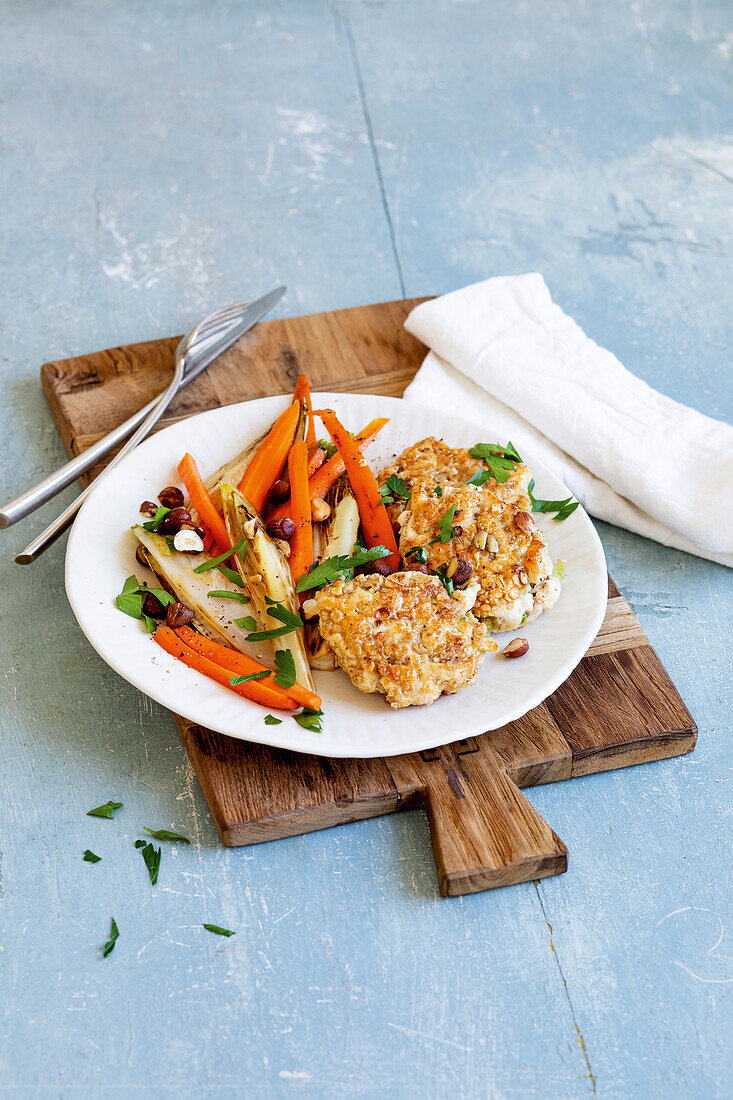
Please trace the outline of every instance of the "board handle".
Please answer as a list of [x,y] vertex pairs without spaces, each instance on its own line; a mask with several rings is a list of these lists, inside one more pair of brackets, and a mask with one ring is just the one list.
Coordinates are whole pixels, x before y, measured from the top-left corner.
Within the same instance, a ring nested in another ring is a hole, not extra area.
[[489,749],[474,753],[458,753],[450,746],[419,756],[410,757],[412,776],[412,796],[405,804],[423,804],[428,816],[440,890],[442,896],[456,896],[563,873],[567,868],[567,850],[565,845],[510,779],[498,754]]

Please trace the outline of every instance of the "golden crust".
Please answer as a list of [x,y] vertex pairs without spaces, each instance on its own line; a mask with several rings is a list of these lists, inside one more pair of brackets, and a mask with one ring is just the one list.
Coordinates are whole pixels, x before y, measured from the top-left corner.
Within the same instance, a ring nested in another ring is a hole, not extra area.
[[456,601],[450,598],[437,578],[414,572],[404,572],[385,577],[375,574],[358,576],[349,582],[336,581],[315,595],[318,607],[320,632],[334,651],[337,662],[361,692],[380,692],[394,708],[434,702],[442,693],[453,693],[474,682],[482,656],[497,648],[482,624],[469,612],[464,613]]
[[[382,485],[392,473],[404,478],[409,488],[418,478],[444,488],[462,486],[476,472],[487,469],[482,459],[473,458],[465,448],[452,448],[443,441],[434,437],[428,437],[407,448],[380,473],[379,481]],[[521,463],[516,465],[506,482],[499,483],[492,477],[486,484],[501,500],[515,504],[522,510],[530,510],[530,503],[526,488],[532,475],[527,467]],[[397,501],[388,508],[393,524],[406,505]]]

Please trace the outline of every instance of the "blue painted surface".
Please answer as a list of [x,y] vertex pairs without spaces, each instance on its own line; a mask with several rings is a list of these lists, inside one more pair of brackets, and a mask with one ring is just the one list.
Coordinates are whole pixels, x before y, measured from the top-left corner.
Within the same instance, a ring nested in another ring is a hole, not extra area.
[[[733,951],[731,924],[731,576],[725,570],[601,526],[609,563],[698,721],[701,741],[691,757],[533,790],[531,799],[572,850],[567,876],[463,899],[438,899],[425,819],[416,812],[235,852],[221,848],[170,717],[107,669],[79,633],[63,595],[63,546],[54,547],[32,570],[11,565],[13,555],[54,505],[0,538],[0,671],[3,703],[0,748],[0,1094],[14,1096],[481,1097],[728,1097],[732,1091]],[[729,5],[721,0],[535,4],[422,0],[364,3],[40,3],[0,2],[0,225],[2,381],[0,491],[5,498],[59,464],[64,455],[37,381],[41,361],[179,330],[220,302],[285,281],[290,289],[280,315],[446,290],[493,273],[540,269],[563,307],[650,383],[714,416],[733,419],[730,378],[733,144],[730,97],[733,50]],[[134,841],[143,825],[177,828],[195,840],[191,848],[164,846],[159,885],[152,889]],[[84,811],[110,798],[125,803],[114,822],[87,818]],[[121,929],[113,956],[99,958],[113,913]],[[228,941],[202,931],[203,920],[237,929]],[[104,857],[94,867],[80,860],[86,846]]]

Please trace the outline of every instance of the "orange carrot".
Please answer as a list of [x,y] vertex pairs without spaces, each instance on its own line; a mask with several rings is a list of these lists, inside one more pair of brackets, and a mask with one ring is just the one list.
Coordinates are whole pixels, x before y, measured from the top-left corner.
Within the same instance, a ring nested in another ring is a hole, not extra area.
[[313,444],[309,444],[308,451],[308,478],[310,479],[325,462],[326,452],[317,442]]
[[[228,647],[204,637],[187,625],[176,630],[176,634],[192,649],[235,675],[245,675],[266,670],[265,666],[248,656]],[[321,709],[321,698],[297,683],[286,689],[274,682],[274,673],[269,676],[253,682],[257,683],[291,699],[298,705],[317,710]]]
[[270,488],[279,477],[287,460],[287,456],[293,441],[301,410],[301,403],[297,401],[290,405],[277,419],[253,457],[238,486],[239,490],[250,502],[258,512],[262,511]]
[[224,521],[215,508],[205,484],[199,472],[196,462],[190,453],[186,453],[178,465],[178,472],[185,486],[192,504],[200,517],[200,521],[207,534],[213,541],[215,547],[213,556],[219,556],[230,544],[226,527]]
[[306,442],[309,448],[316,443],[316,438],[315,427],[310,390],[308,380],[305,374],[298,375],[294,392],[294,401],[303,400],[308,411],[308,427],[306,437]]
[[385,560],[394,571],[398,568],[400,560],[395,537],[390,520],[380,494],[376,478],[355,442],[337,418],[333,410],[321,410],[316,412],[324,424],[341,456],[358,506],[367,547],[383,545],[391,552]]
[[295,532],[290,541],[289,563],[294,583],[303,574],[309,570],[313,562],[313,538],[308,476],[307,444],[303,441],[296,441],[291,448],[288,459],[288,470],[291,488],[291,504],[290,517],[295,526]]
[[235,686],[230,683],[231,672],[191,648],[172,630],[166,626],[160,626],[152,637],[167,652],[188,666],[203,674],[236,693],[270,709],[290,710],[297,709],[297,704],[290,698],[263,685],[261,681],[253,680]]
[[[345,466],[341,456],[338,452],[330,458],[326,460],[309,480],[309,493],[311,501],[324,498],[331,487],[344,471]],[[388,422],[388,418],[378,418],[373,420],[355,436],[353,441],[360,451],[366,448]],[[272,520],[290,516],[291,503],[289,499],[273,509],[268,518]]]

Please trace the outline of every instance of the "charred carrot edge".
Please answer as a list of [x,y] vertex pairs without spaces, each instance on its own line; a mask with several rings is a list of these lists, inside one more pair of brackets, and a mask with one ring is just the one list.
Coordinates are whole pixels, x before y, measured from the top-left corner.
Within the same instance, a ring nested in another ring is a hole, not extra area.
[[[345,466],[341,456],[338,452],[323,463],[314,475],[309,478],[309,492],[311,503],[317,499],[323,499],[331,487],[344,471]],[[374,439],[381,429],[389,422],[389,418],[378,418],[373,420],[368,424],[355,436],[353,441],[360,451],[364,450]],[[273,520],[290,516],[291,503],[289,499],[272,510],[268,518]]]
[[303,440],[293,444],[288,457],[288,469],[291,488],[291,506],[290,517],[295,526],[295,531],[290,542],[290,554],[288,559],[293,579],[296,583],[298,578],[309,570],[313,562],[313,537],[309,489],[307,445]]
[[324,424],[344,462],[346,472],[358,506],[367,547],[383,545],[391,552],[386,560],[393,570],[397,570],[400,561],[395,537],[390,520],[382,500],[376,478],[355,442],[337,418],[333,410],[328,409],[315,412]]
[[300,400],[304,401],[308,412],[308,427],[306,437],[306,442],[309,449],[316,443],[315,425],[309,383],[306,374],[300,374],[297,379],[294,391],[294,401]]
[[[178,628],[175,632],[189,647],[231,673],[237,675],[245,675],[265,670],[265,666],[248,656],[228,647],[204,637],[188,626]],[[298,705],[317,710],[321,709],[321,699],[315,694],[297,683],[286,689],[275,683],[273,675],[251,682],[259,684],[291,699]]]
[[224,521],[217,511],[214,505],[194,459],[190,453],[186,453],[178,465],[178,472],[185,486],[192,504],[200,517],[200,521],[207,534],[213,541],[214,556],[221,554],[229,545],[227,530]]
[[253,457],[238,486],[239,491],[246,497],[258,512],[262,511],[270,488],[279,477],[286,463],[288,453],[293,442],[301,411],[301,402],[297,401],[290,405],[277,419]]
[[188,646],[173,630],[166,626],[160,626],[153,636],[154,640],[167,652],[188,666],[205,675],[233,692],[269,709],[292,710],[299,706],[291,698],[262,685],[261,681],[254,680],[235,686],[230,683],[230,672]]

